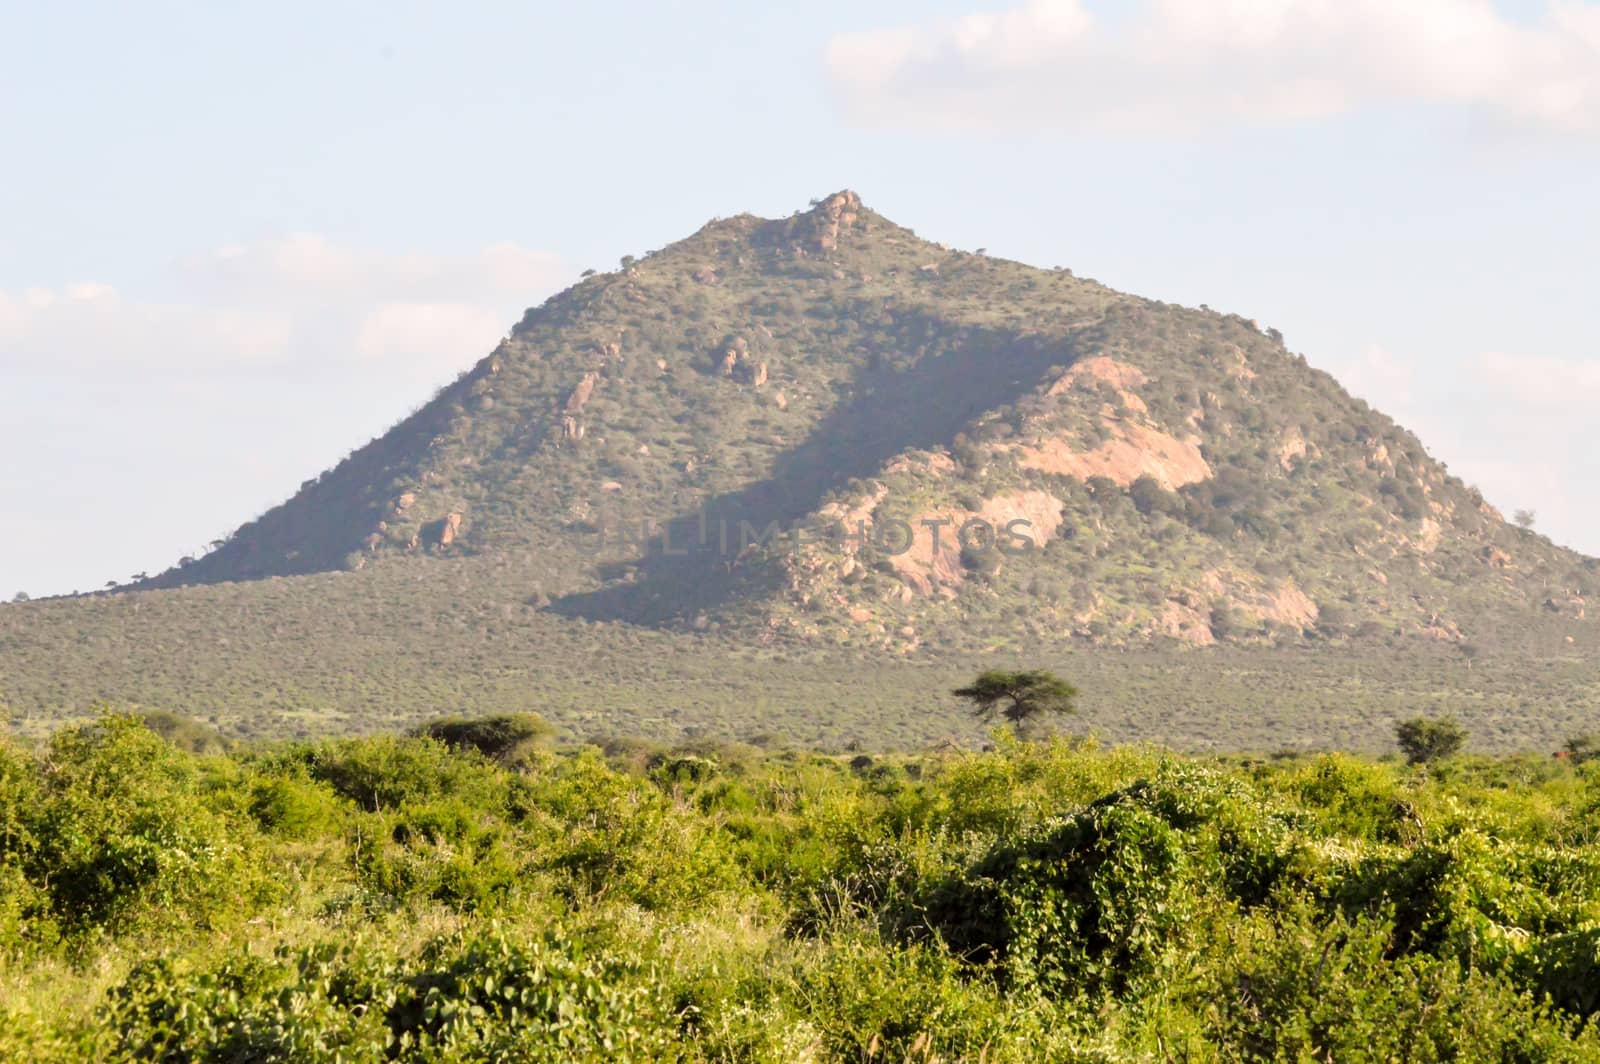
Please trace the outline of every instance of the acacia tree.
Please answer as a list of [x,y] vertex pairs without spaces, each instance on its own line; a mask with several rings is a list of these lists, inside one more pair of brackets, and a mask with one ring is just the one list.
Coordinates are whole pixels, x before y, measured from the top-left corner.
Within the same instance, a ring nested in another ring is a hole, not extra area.
[[1413,765],[1426,764],[1451,756],[1461,748],[1467,736],[1465,729],[1454,718],[1431,719],[1419,717],[1402,722],[1396,729],[1397,741],[1408,762]]
[[1078,690],[1070,683],[1046,671],[1013,671],[992,670],[983,672],[971,685],[953,690],[955,695],[972,703],[976,715],[983,720],[992,720],[997,716],[1019,729],[1029,726],[1047,714],[1064,715],[1075,713]]

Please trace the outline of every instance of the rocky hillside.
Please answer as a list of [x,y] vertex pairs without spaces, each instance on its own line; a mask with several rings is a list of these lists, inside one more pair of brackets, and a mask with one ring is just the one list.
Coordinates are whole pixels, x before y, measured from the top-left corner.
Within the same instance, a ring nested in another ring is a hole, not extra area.
[[500,346],[416,413],[200,559],[149,582],[161,588],[317,572],[414,566],[420,580],[447,557],[526,581],[533,603],[560,615],[728,633],[759,641],[881,646],[895,652],[1007,642],[1016,634],[1085,644],[1271,642],[1420,637],[1462,645],[1537,631],[1553,644],[1587,636],[1586,599],[1600,589],[1598,564],[1511,525],[1406,432],[1285,347],[1281,336],[1243,318],[1122,295],[1064,269],[1042,270],[926,241],[839,192],[784,220],[737,216],[580,283],[526,314]]

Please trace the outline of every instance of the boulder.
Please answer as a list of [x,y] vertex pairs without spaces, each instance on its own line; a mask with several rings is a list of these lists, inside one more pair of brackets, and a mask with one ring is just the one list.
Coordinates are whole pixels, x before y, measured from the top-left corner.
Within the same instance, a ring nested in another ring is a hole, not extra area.
[[581,413],[585,405],[593,393],[599,378],[596,372],[591,371],[585,374],[569,395],[563,407],[563,412],[568,415],[577,415]]
[[458,537],[462,522],[462,517],[460,513],[453,512],[446,515],[443,522],[439,536],[439,546],[444,547],[451,545]]

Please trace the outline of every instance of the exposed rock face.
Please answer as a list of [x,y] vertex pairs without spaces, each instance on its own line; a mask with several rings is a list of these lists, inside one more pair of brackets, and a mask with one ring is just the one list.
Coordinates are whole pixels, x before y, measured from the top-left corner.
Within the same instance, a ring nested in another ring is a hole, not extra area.
[[1421,628],[1421,634],[1428,638],[1443,642],[1458,642],[1462,639],[1461,632],[1454,625],[1438,624],[1435,618],[1435,623],[1431,623]]
[[1174,595],[1163,604],[1155,619],[1154,630],[1195,646],[1211,646],[1219,641],[1212,619],[1215,610],[1233,611],[1246,618],[1303,630],[1314,628],[1320,616],[1318,605],[1290,579],[1271,587],[1257,574],[1213,568],[1204,574],[1198,587]]
[[1229,345],[1225,350],[1224,366],[1229,375],[1242,380],[1254,380],[1257,375],[1249,366],[1248,357],[1243,350],[1236,345]]
[[393,509],[394,516],[398,517],[403,515],[416,503],[416,495],[412,492],[405,492],[396,499]]
[[586,404],[592,396],[599,382],[600,376],[598,372],[590,371],[585,373],[567,397],[561,408],[562,418],[562,437],[570,441],[582,440],[585,432],[585,427],[581,415]]
[[1303,629],[1313,626],[1321,613],[1316,603],[1291,581],[1286,581],[1283,585],[1259,598],[1252,604],[1258,615],[1267,620]]
[[1162,610],[1157,619],[1157,631],[1195,646],[1212,646],[1217,642],[1207,613],[1194,607],[1175,600],[1169,600],[1163,604]]
[[1074,363],[1061,378],[1066,381],[1075,381],[1086,377],[1104,381],[1120,389],[1131,390],[1142,386],[1148,382],[1144,372],[1138,368],[1106,356],[1096,356]]
[[453,511],[445,517],[439,534],[439,546],[444,547],[451,545],[458,537],[462,522],[462,514]]
[[1046,395],[1054,396],[1062,394],[1070,389],[1083,389],[1093,387],[1097,381],[1113,386],[1124,409],[1138,413],[1147,413],[1146,403],[1132,390],[1145,384],[1148,378],[1137,368],[1105,356],[1097,356],[1075,363],[1047,389]]
[[1169,491],[1209,479],[1214,474],[1201,452],[1197,435],[1181,439],[1145,420],[1149,406],[1134,390],[1148,383],[1146,375],[1139,368],[1104,355],[1076,361],[1044,390],[1045,397],[1057,397],[1073,392],[1101,395],[1109,387],[1117,402],[1101,405],[1097,419],[1111,438],[1092,450],[1084,450],[1065,437],[1049,437],[1026,444],[1000,444],[997,451],[1016,451],[1021,468],[1086,480],[1101,475],[1125,488],[1147,474]]
[[1201,452],[1196,438],[1180,440],[1162,431],[1146,426],[1116,422],[1109,425],[1115,437],[1092,451],[1079,451],[1062,439],[1048,439],[1037,445],[1018,447],[1019,463],[1023,468],[1086,479],[1103,476],[1126,488],[1145,475],[1153,477],[1164,489],[1173,490],[1210,479],[1214,473]]
[[856,225],[861,205],[859,197],[853,191],[845,190],[828,197],[804,217],[810,230],[810,243],[816,251],[825,254],[837,248],[840,231]]
[[743,336],[735,336],[725,344],[716,360],[718,375],[758,388],[767,381],[769,374],[767,363],[757,361],[750,351],[748,342]]
[[1284,434],[1276,453],[1279,464],[1285,473],[1292,472],[1298,462],[1308,454],[1308,444],[1298,428],[1290,430]]
[[1423,518],[1420,523],[1419,530],[1415,538],[1410,541],[1412,546],[1421,553],[1430,554],[1436,551],[1442,541],[1444,530],[1442,525],[1436,520],[1432,518]]
[[1485,548],[1483,555],[1484,559],[1491,569],[1506,569],[1510,565],[1512,560],[1509,554],[1493,546]]
[[840,502],[833,503],[818,510],[818,516],[823,522],[836,521],[848,532],[853,533],[862,525],[869,524],[876,509],[888,495],[888,487],[881,483],[874,483],[871,494],[851,505]]
[[599,379],[598,373],[592,371],[585,374],[569,395],[563,407],[563,412],[568,415],[575,416],[581,414],[582,410],[594,391]]
[[[964,546],[985,548],[982,538],[992,535],[1004,537],[1009,527],[1031,545],[1025,549],[1040,549],[1052,540],[1061,526],[1063,506],[1053,495],[1032,488],[984,500],[977,510],[950,508],[922,513],[911,523],[913,534],[909,550],[889,557],[890,564],[913,592],[925,596],[963,584],[969,575],[963,556]],[[975,521],[971,542],[964,545],[960,537],[963,526]]]
[[956,464],[948,454],[941,451],[923,451],[904,454],[892,459],[883,469],[887,475],[915,470],[941,476],[955,472]]

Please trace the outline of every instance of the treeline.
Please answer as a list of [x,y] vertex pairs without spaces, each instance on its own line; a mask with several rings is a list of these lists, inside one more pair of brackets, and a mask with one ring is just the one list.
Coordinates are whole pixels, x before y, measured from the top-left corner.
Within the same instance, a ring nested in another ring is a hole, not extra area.
[[1060,739],[909,757],[838,757],[712,744],[681,750],[622,740],[558,749],[537,717],[437,722],[415,734],[235,749],[183,721],[108,716],[32,747],[0,745],[0,1059],[220,1061],[641,1061],[1600,1060],[1600,771],[1571,759],[1442,757],[1417,765],[1343,757],[1199,759]]

